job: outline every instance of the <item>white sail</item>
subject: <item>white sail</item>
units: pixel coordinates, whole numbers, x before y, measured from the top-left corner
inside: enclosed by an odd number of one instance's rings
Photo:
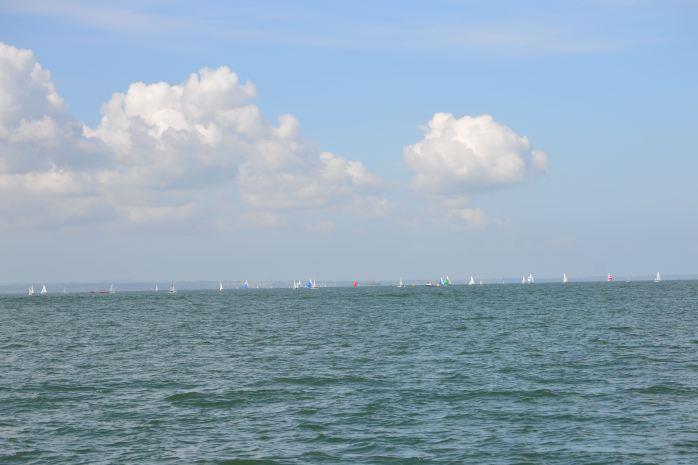
[[[218,291],[221,292],[224,290],[223,286],[222,281],[219,281],[219,284]]]
[[[527,283],[530,284],[536,283],[535,282],[532,273],[529,273],[529,275],[527,279]]]
[[[173,281],[172,281],[168,292],[171,294],[177,293],[176,292],[175,286]]]
[[[474,277],[471,275],[469,280],[468,285],[474,285],[475,283]]]
[[[566,273],[563,273],[562,283],[565,284],[569,283],[568,282],[568,277]]]
[[[403,280],[401,276],[399,279],[399,282],[397,286],[399,288],[403,288],[404,286]]]
[[[660,282],[662,279],[659,271],[658,273],[657,271],[656,276],[654,282]]]
[[[114,284],[110,284],[109,293],[111,294],[115,294]]]
[[[35,293],[34,287],[32,284],[28,289],[28,296],[32,296],[36,294]]]
[[[159,291],[157,282],[155,285],[154,291],[157,293]]]
[[[43,285],[41,290],[40,293],[42,295],[43,295],[47,294],[47,290],[45,285]]]
[[[521,283],[524,284],[526,284],[526,279],[525,275],[522,275],[522,279]]]

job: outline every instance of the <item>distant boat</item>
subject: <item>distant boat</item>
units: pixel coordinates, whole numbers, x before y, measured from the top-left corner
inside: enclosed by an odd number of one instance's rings
[[[528,284],[532,284],[535,283],[532,273],[529,273],[528,277],[527,278],[527,282]]]
[[[243,289],[249,289],[250,285],[249,287],[249,282],[246,280],[245,280],[242,286]]]
[[[654,280],[655,283],[661,282],[662,279],[659,271],[658,273],[657,271],[656,276]]]
[[[563,273],[562,283],[565,284],[569,283],[568,282],[568,277],[566,273]]]
[[[352,284],[353,287],[355,288],[359,287],[357,286],[359,285],[357,280],[354,280]]]
[[[430,287],[434,287],[434,285],[432,281],[428,281],[425,285],[425,286]]]
[[[218,291],[221,292],[224,290],[222,283],[222,281],[219,281],[219,284]]]
[[[404,288],[405,286],[403,282],[403,280],[400,276],[399,282],[397,286],[399,288]]]
[[[47,294],[47,290],[45,285],[43,285],[41,290],[40,293],[42,295],[43,295]]]
[[[444,285],[448,285],[447,286],[451,284],[451,282],[449,276],[447,275],[444,281]]]
[[[305,285],[305,288],[310,289],[318,289],[319,286],[318,285],[316,280],[312,279],[308,279],[308,280]]]
[[[473,276],[471,275],[469,280],[468,285],[475,285],[475,281]]]
[[[608,273],[607,278],[607,282],[611,282],[614,281],[615,278],[614,277],[611,273]]]
[[[110,293],[108,294],[115,294],[116,292],[114,288],[114,285],[112,284],[110,284],[110,287],[108,292]]]
[[[173,281],[171,283],[170,289],[169,287],[168,293],[173,294],[175,294],[177,292]]]
[[[440,277],[438,285],[440,286],[444,286],[446,285],[443,277]]]
[[[302,287],[302,284],[300,280],[299,281],[295,281],[294,279],[292,286],[293,289],[298,289]]]
[[[158,285],[156,282],[154,290],[156,293],[159,292]]]
[[[34,296],[35,294],[34,286],[32,284],[28,289],[28,293],[27,291],[28,296]]]
[[[522,284],[526,284],[526,279],[525,275],[522,275],[522,279],[521,282]]]

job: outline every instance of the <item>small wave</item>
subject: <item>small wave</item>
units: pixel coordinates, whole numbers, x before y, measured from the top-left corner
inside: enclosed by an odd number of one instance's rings
[[[212,408],[229,408],[247,401],[247,396],[237,392],[232,392],[224,394],[208,394],[195,391],[172,394],[165,399],[176,405],[189,407]]]
[[[564,397],[571,395],[573,393],[561,391],[555,391],[547,389],[534,389],[530,390],[470,390],[445,394],[436,394],[429,392],[414,392],[406,393],[406,397],[410,398],[412,402],[417,402],[421,399],[438,400],[442,400],[448,402],[457,402],[473,400],[495,399],[506,398],[528,402]]]
[[[27,347],[27,345],[19,343],[10,343],[2,346],[0,346],[0,350],[15,349],[23,348]]]
[[[696,395],[696,389],[688,387],[681,385],[676,385],[658,384],[654,385],[640,388],[636,388],[630,389],[630,391],[641,394],[652,394],[663,395],[667,394],[682,395]]]
[[[362,384],[370,382],[372,381],[362,376],[352,375],[346,375],[348,376],[328,377],[307,376],[295,377],[278,377],[273,379],[274,383],[303,385],[320,386],[335,384]]]
[[[264,459],[225,459],[223,460],[218,460],[213,462],[222,465],[274,465],[278,463],[278,462],[272,460]]]

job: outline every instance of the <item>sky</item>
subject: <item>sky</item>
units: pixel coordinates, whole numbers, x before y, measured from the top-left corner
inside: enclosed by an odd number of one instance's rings
[[[686,0],[455,1],[292,2],[86,2],[0,0],[0,283],[85,281],[353,279],[365,280],[432,279],[448,274],[452,279],[516,277],[529,272],[541,277],[641,276],[698,274],[698,2]]]

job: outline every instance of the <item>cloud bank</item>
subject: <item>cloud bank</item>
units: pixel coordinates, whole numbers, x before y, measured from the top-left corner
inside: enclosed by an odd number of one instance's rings
[[[469,197],[484,192],[492,191],[519,184],[537,175],[546,173],[548,169],[548,156],[542,151],[533,149],[527,137],[519,135],[506,126],[497,122],[489,115],[455,117],[449,113],[435,113],[429,122],[423,139],[415,144],[405,146],[403,151],[405,163],[412,174],[411,187],[416,191],[437,199],[448,209],[448,217],[459,218],[475,226],[483,226],[486,220],[483,210],[462,207]]]
[[[291,115],[282,115],[275,125],[267,122],[253,101],[258,92],[251,82],[243,82],[227,67],[200,70],[180,84],[139,82],[131,84],[125,93],[115,93],[102,107],[100,124],[94,128],[87,127],[69,114],[47,71],[37,61],[32,52],[0,43],[0,212],[6,219],[5,226],[58,225],[85,222],[123,221],[137,223],[186,220],[215,221],[222,215],[234,215],[236,210],[225,207],[234,204],[253,209],[268,223],[278,212],[293,209],[353,208],[364,203],[385,207],[388,203],[378,195],[382,181],[360,162],[322,151],[300,137],[298,121]]]

